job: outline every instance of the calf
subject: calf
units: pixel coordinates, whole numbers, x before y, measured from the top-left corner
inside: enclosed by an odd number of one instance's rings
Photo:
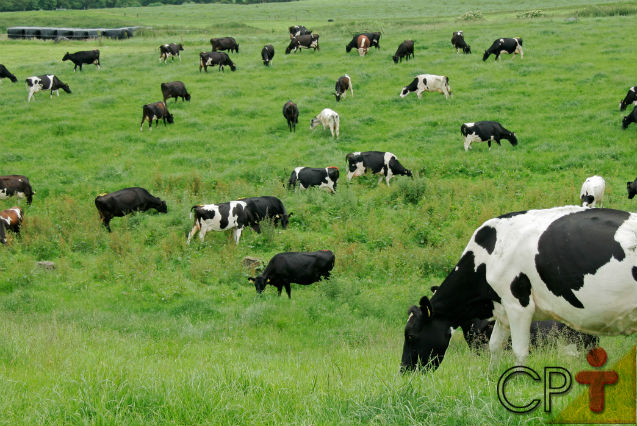
[[[31,205],[34,192],[27,177],[22,175],[8,175],[6,176],[0,176],[0,199],[7,199],[12,196],[17,196],[18,200],[25,197],[28,205]]]
[[[624,129],[628,128],[629,124],[635,122],[633,123],[637,123],[637,104],[630,113],[622,119],[622,128]]]
[[[195,205],[191,209],[194,213],[194,225],[187,238],[187,245],[198,231],[200,240],[203,243],[206,233],[211,230],[222,231],[233,229],[233,236],[236,244],[238,244],[243,229],[247,226],[249,226],[260,234],[260,228],[257,220],[254,216],[246,201],[232,201],[218,204]]]
[[[470,149],[473,142],[487,142],[490,151],[492,140],[501,145],[500,140],[506,138],[514,147],[519,143],[514,133],[507,130],[498,122],[494,121],[481,121],[479,122],[465,123],[461,125],[461,133],[465,138],[464,147],[466,152]]]
[[[458,31],[453,33],[452,37],[451,42],[456,51],[458,55],[461,49],[463,53],[467,54],[471,54],[471,50],[469,45],[465,42],[464,38],[463,31]]]
[[[175,98],[175,102],[177,102],[178,98],[181,97],[183,101],[190,101],[191,95],[187,91],[185,86],[183,82],[179,81],[172,81],[174,82],[161,83],[161,89],[163,96],[163,101],[166,105],[166,100],[170,98]]]
[[[184,51],[182,44],[169,43],[171,44],[164,44],[159,47],[160,53],[159,61],[163,61],[165,64],[168,57],[172,57],[173,62],[175,56],[179,57],[180,62],[181,60],[180,51]]]
[[[34,76],[26,78],[27,89],[29,92],[28,103],[36,93],[42,90],[50,90],[50,99],[55,90],[57,96],[59,96],[59,89],[63,89],[67,93],[72,93],[68,85],[64,83],[54,75],[43,75],[39,76]]]
[[[368,37],[364,35],[360,35],[358,38],[357,42],[357,46],[358,50],[360,56],[365,56],[367,53],[370,46],[370,41]]]
[[[288,46],[285,51],[285,54],[288,54],[292,51],[296,52],[297,50],[301,51],[303,47],[304,48],[313,48],[315,52],[316,50],[320,50],[319,45],[319,34],[305,34],[307,35],[302,35],[292,38]]]
[[[407,62],[411,58],[409,57],[414,57],[414,40],[404,40],[399,46],[395,54],[392,58],[395,64],[402,62],[403,56]]]
[[[131,187],[110,193],[98,195],[95,199],[95,204],[100,216],[101,221],[108,231],[111,233],[110,222],[113,217],[122,217],[133,212],[139,211],[144,212],[152,208],[161,213],[167,213],[167,207],[166,202],[150,194],[146,189],[139,187]]]
[[[416,76],[412,82],[401,90],[400,97],[403,98],[412,92],[415,92],[420,100],[423,92],[438,92],[444,94],[446,99],[453,94],[449,85],[449,79],[447,76],[443,76],[427,74],[421,74]]]
[[[329,128],[332,136],[338,138],[340,130],[340,122],[339,115],[334,111],[328,108],[325,108],[315,117],[311,119],[310,129],[314,129],[317,125],[322,123],[323,129]]]
[[[295,131],[296,125],[298,122],[298,117],[299,113],[297,105],[290,100],[283,105],[283,115],[286,119],[290,132]]]
[[[306,28],[305,26],[299,25],[294,25],[296,26],[291,26],[289,27],[289,31],[290,39],[291,39],[298,36],[304,35],[311,34],[311,31]]]
[[[632,182],[627,182],[627,186],[628,196],[629,199],[633,199],[637,193],[637,178]]]
[[[358,33],[353,36],[351,41],[346,45],[346,52],[349,53],[352,48],[358,47],[358,39],[360,35],[365,35],[370,41],[370,47],[380,48],[379,41],[381,36],[381,32],[372,32],[368,33]]]
[[[390,152],[370,151],[366,152],[357,152],[346,154],[346,161],[348,164],[348,171],[347,178],[349,182],[353,177],[362,175],[369,171],[375,174],[381,174],[378,181],[379,185],[384,176],[388,187],[391,178],[395,175],[405,175],[413,178],[412,172],[404,168],[400,163],[395,155]]]
[[[351,81],[351,77],[347,74],[343,76],[339,77],[336,83],[335,88],[335,92],[334,94],[338,103],[342,96],[343,100],[346,97],[346,93],[349,88],[350,92],[353,97],[353,85]]]
[[[289,252],[276,254],[270,261],[261,275],[254,278],[249,276],[248,280],[254,283],[257,293],[262,293],[268,284],[277,288],[279,297],[281,294],[283,286],[289,298],[291,298],[291,289],[290,284],[295,283],[303,285],[308,285],[324,279],[329,279],[335,262],[335,257],[332,251],[326,250],[312,252]]]
[[[200,73],[203,66],[206,73],[207,71],[207,67],[217,65],[219,66],[218,71],[224,71],[224,66],[229,66],[232,72],[236,71],[236,67],[229,57],[225,52],[200,52]]]
[[[148,121],[150,131],[152,131],[152,122],[154,119],[157,126],[159,119],[162,119],[165,126],[167,121],[171,125],[174,121],[173,115],[169,113],[169,112],[165,103],[160,101],[155,103],[147,104],[143,106],[143,114],[140,126],[140,133],[143,129],[143,125],[144,121]]]
[[[212,51],[225,50],[233,52],[239,53],[239,45],[233,37],[223,37],[219,38],[211,38],[210,41],[212,47]]]
[[[247,203],[247,207],[251,212],[255,221],[259,222],[266,219],[272,219],[276,227],[280,220],[282,229],[286,229],[289,222],[289,217],[291,217],[293,213],[288,213],[280,199],[273,196],[261,196],[259,197],[255,197],[243,198],[237,201],[243,201]]]
[[[79,66],[80,71],[82,71],[82,64],[95,64],[98,71],[101,67],[99,58],[100,54],[100,51],[96,49],[97,50],[85,51],[79,51],[75,53],[71,54],[67,51],[62,60],[64,61],[71,60],[74,64],[74,73]]]
[[[605,187],[605,180],[600,176],[596,175],[587,178],[583,184],[581,188],[580,194],[580,198],[582,202],[582,207],[590,207],[592,208],[596,206],[596,203],[602,204]]]
[[[630,103],[631,104],[637,105],[637,86],[632,86],[628,91],[625,97],[620,103],[620,111],[624,111]],[[0,75],[1,77],[1,72]]]
[[[524,54],[522,47],[523,42],[521,38],[501,38],[495,40],[491,46],[485,51],[483,57],[483,61],[486,61],[491,54],[495,54],[495,60],[499,60],[502,53],[515,54],[520,54],[522,59]]]
[[[17,78],[2,64],[0,64],[0,83],[1,83],[3,78],[9,78],[13,83],[17,82]]]
[[[264,64],[265,66],[269,66],[274,56],[275,52],[274,51],[274,47],[270,44],[266,44],[263,48],[261,52],[261,56]]]
[[[5,229],[10,230],[18,235],[19,235],[20,231],[20,227],[23,219],[23,210],[19,207],[13,207],[6,210],[0,211],[0,241],[2,244],[6,244],[6,238]]]
[[[327,188],[331,193],[335,193],[336,188],[339,175],[339,171],[337,167],[318,168],[304,167],[296,167],[290,176],[288,183],[288,188],[293,188],[298,181],[301,189],[306,189],[313,186],[317,186],[320,188]]]

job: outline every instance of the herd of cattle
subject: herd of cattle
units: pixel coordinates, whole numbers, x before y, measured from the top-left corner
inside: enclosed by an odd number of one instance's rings
[[[591,209],[602,203],[606,183],[600,175],[585,180],[580,193],[582,207],[571,206],[509,213],[487,221],[475,231],[457,264],[440,286],[432,288],[433,297],[422,296],[419,305],[409,308],[401,365],[403,369],[413,369],[420,365],[436,368],[443,360],[454,328],[461,328],[470,347],[474,349],[488,344],[492,354],[497,355],[510,335],[513,352],[521,365],[528,355],[529,345],[552,329],[565,332],[566,337],[584,348],[598,344],[596,335],[633,334],[637,328],[637,214],[608,209]],[[278,197],[262,196],[239,199],[222,203],[196,205],[191,208],[194,224],[187,237],[187,245],[198,232],[202,242],[207,232],[232,230],[235,243],[239,243],[243,229],[250,228],[260,234],[260,221],[269,220],[286,230],[291,215]],[[280,253],[272,258],[261,275],[250,279],[260,294],[268,284],[291,297],[291,283],[307,285],[329,277],[336,258],[330,250]],[[104,227],[109,231],[111,218],[151,209],[164,213],[168,210],[167,203],[139,186],[96,196],[95,204]],[[394,175],[413,177],[392,152],[369,151],[346,154],[348,181],[369,172],[379,175],[378,185],[384,177],[387,186]],[[494,120],[461,124],[465,152],[476,142],[499,143],[504,138],[515,146],[518,142],[516,135]],[[296,167],[289,177],[288,188],[320,187],[335,193],[339,176],[338,167]],[[182,81],[161,83],[163,101],[144,105],[140,131],[145,121],[171,123],[175,120],[167,108],[167,99],[189,101],[191,97]],[[212,51],[200,53],[200,72],[210,66],[229,67],[234,72],[237,68],[225,51],[239,53],[239,45],[233,37],[210,39]],[[420,99],[423,92],[440,92],[448,99],[452,94],[448,76],[421,74],[400,91],[401,98],[414,91]],[[26,175],[0,176],[0,200],[12,197],[25,198],[30,206],[34,192]],[[304,49],[319,50],[319,36],[303,26],[289,27],[290,42],[285,54]],[[59,88],[71,94],[70,87],[53,74],[26,78],[29,103],[37,91],[46,90],[59,95]],[[0,242],[7,244],[6,230],[19,234],[25,213],[19,206],[0,211]],[[499,38],[484,52],[483,61],[494,55],[497,61],[503,53],[524,55],[522,38]],[[355,48],[362,57],[373,47],[380,49],[381,32],[357,33],[346,46],[346,53]],[[338,113],[325,107],[310,123],[311,130],[320,124],[335,138],[339,138],[340,122]],[[83,63],[101,66],[99,49],[65,54],[63,61],[70,60],[81,72]],[[623,129],[637,120],[637,87],[632,87],[619,105],[622,111],[633,103],[633,111],[622,119]],[[354,95],[352,78],[346,73],[337,80],[334,94],[337,101]],[[300,110],[294,102],[288,100],[282,110],[290,132],[295,132]],[[397,63],[414,58],[414,40],[404,40],[391,59]],[[160,62],[181,57],[182,43],[160,45]],[[453,33],[451,41],[457,53],[472,54],[461,30]],[[275,54],[273,45],[267,43],[260,52],[264,66],[270,66]],[[18,80],[5,66],[0,64],[0,79]],[[637,182],[627,182],[628,197],[632,199],[637,193]]]

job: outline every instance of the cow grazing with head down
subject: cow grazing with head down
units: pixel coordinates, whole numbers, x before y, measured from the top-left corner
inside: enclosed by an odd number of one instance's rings
[[[459,54],[461,49],[464,54],[471,54],[471,50],[469,45],[465,42],[464,37],[463,31],[458,31],[453,33],[451,41],[452,44],[458,54]]]
[[[628,197],[629,199],[633,199],[637,193],[637,178],[632,182],[627,182],[627,187]]]
[[[637,104],[630,113],[622,119],[622,128],[625,129],[631,124],[629,123],[637,123]]]
[[[224,71],[224,66],[229,66],[232,72],[236,71],[236,67],[229,57],[226,52],[200,52],[200,73],[202,68],[207,72],[207,66],[213,66],[218,65],[218,71]]]
[[[260,227],[257,219],[253,214],[246,201],[232,201],[218,204],[195,205],[191,209],[194,213],[194,225],[187,238],[187,245],[198,231],[200,240],[203,243],[206,233],[211,230],[218,231],[223,231],[233,229],[233,236],[236,244],[238,244],[242,232],[245,227],[249,226],[258,233],[260,233]]]
[[[289,298],[291,298],[291,289],[290,284],[295,283],[303,285],[308,285],[324,279],[329,279],[335,262],[335,257],[332,251],[326,250],[312,252],[289,252],[276,254],[270,261],[261,275],[254,278],[249,276],[248,280],[254,282],[257,293],[262,293],[268,284],[277,288],[279,297],[284,287]]]
[[[361,35],[365,36],[369,39],[370,43],[370,47],[375,47],[378,49],[380,48],[379,41],[380,41],[381,33],[379,32],[370,32],[366,33],[357,33],[353,35],[352,39],[346,46],[346,52],[348,53],[354,48],[358,48],[358,40]]]
[[[161,83],[161,89],[163,96],[163,101],[166,105],[166,100],[170,98],[175,98],[175,102],[177,102],[178,98],[181,97],[183,101],[190,101],[191,95],[187,91],[185,86],[183,82],[179,81],[172,81],[174,82]]]
[[[514,147],[519,143],[514,133],[507,130],[498,122],[494,121],[481,121],[479,122],[475,122],[465,123],[461,125],[461,134],[465,137],[464,147],[466,152],[470,149],[473,142],[488,142],[489,151],[491,148],[491,144],[494,140],[499,146],[501,139],[507,139]]]
[[[52,99],[53,92],[56,92],[56,95],[59,96],[59,89],[63,89],[67,93],[72,93],[68,85],[59,80],[57,76],[53,75],[43,75],[39,76],[34,76],[26,78],[27,89],[29,92],[28,99],[28,103],[36,93],[42,90],[50,90],[50,98]]]
[[[239,53],[239,45],[233,37],[223,37],[219,38],[211,38],[210,41],[212,47],[212,51],[225,50],[233,52]]]
[[[449,79],[447,76],[443,76],[428,74],[420,74],[414,78],[414,80],[407,86],[402,88],[400,95],[402,99],[412,92],[415,92],[420,100],[423,92],[438,92],[445,95],[446,100],[453,94],[449,85]]]
[[[0,84],[2,81],[2,79],[7,78],[14,83],[17,82],[17,79],[14,74],[13,74],[2,64],[0,64]]]
[[[491,54],[495,55],[495,60],[499,60],[501,54],[505,53],[512,54],[519,54],[522,59],[524,54],[522,46],[523,42],[521,38],[517,37],[515,38],[504,38],[496,39],[488,49],[484,51],[483,57],[483,61],[486,61]]]
[[[63,61],[71,60],[74,64],[74,73],[78,67],[82,72],[82,64],[95,64],[98,71],[101,67],[100,60],[100,51],[96,49],[95,50],[85,51],[79,51],[71,54],[67,51],[62,60]]]
[[[414,56],[414,40],[404,40],[399,46],[395,54],[392,58],[395,64],[402,62],[403,57],[407,61]]]
[[[289,129],[290,132],[295,131],[296,125],[298,122],[298,117],[299,113],[297,105],[290,100],[284,104],[283,109],[283,116],[286,118]]]
[[[357,46],[358,50],[360,56],[365,56],[367,53],[370,46],[370,41],[368,37],[364,35],[360,35],[358,38],[357,42]]]
[[[605,187],[605,180],[600,176],[596,175],[587,178],[583,184],[581,188],[580,195],[581,202],[583,207],[595,207],[597,203],[602,204]]]
[[[318,168],[304,167],[296,167],[291,174],[288,183],[288,189],[292,188],[298,182],[301,189],[306,189],[313,186],[317,186],[320,188],[327,188],[331,193],[335,193],[336,188],[339,175],[339,171],[337,167]]]
[[[627,107],[628,105],[632,104],[637,105],[637,86],[632,86],[628,91],[625,97],[621,102],[620,100],[620,111],[624,111]]]
[[[0,211],[0,241],[2,244],[6,244],[6,236],[5,229],[13,232],[19,235],[20,231],[20,227],[23,220],[23,210],[19,207],[13,207],[6,210]]]
[[[344,99],[346,97],[346,93],[349,88],[350,92],[353,97],[353,86],[351,78],[347,73],[343,76],[339,77],[336,83],[335,88],[335,92],[334,94],[337,102],[340,101],[341,97]]]
[[[22,198],[26,198],[27,204],[31,205],[34,192],[27,177],[22,175],[9,175],[5,176],[0,176],[0,199],[8,199],[9,197],[16,196],[19,200]]]
[[[263,61],[264,66],[269,66],[271,63],[275,53],[274,48],[271,44],[266,44],[263,48],[261,52],[261,56]]]
[[[323,129],[329,128],[332,136],[338,138],[340,133],[340,119],[338,114],[334,111],[328,108],[325,108],[315,117],[311,119],[310,129],[314,129],[316,127],[320,124],[323,126]]]
[[[346,160],[348,164],[348,171],[347,178],[349,182],[354,177],[361,176],[370,170],[374,174],[380,174],[378,181],[379,185],[384,176],[388,187],[391,178],[396,175],[405,175],[413,178],[412,172],[404,168],[395,155],[390,152],[372,151],[366,152],[357,152],[346,154]]]
[[[302,35],[292,38],[288,46],[285,51],[285,54],[288,54],[293,51],[296,52],[297,50],[302,51],[303,48],[313,48],[315,52],[316,50],[320,50],[319,43],[319,34],[305,34],[307,35]]]
[[[111,233],[110,222],[113,217],[122,217],[133,212],[139,211],[144,212],[152,208],[161,213],[167,213],[167,207],[166,202],[150,194],[146,189],[139,187],[131,187],[110,193],[98,195],[95,199],[95,204],[100,216],[101,221],[107,230]]]
[[[409,308],[401,365],[402,369],[415,369],[419,363],[436,369],[443,359],[449,343],[450,330],[474,318],[485,319],[496,318],[489,345],[492,356],[498,356],[510,334],[517,365],[524,365],[529,349],[530,326],[533,320],[554,319],[582,332],[598,335],[628,335],[637,332],[637,214],[609,209],[590,209],[577,206],[567,206],[543,210],[509,213],[487,221],[474,232],[459,261],[430,300],[424,295],[418,305]]]
[[[175,56],[179,57],[180,62],[181,60],[180,51],[184,51],[183,46],[180,42],[179,44],[172,43],[168,44],[164,44],[159,47],[160,53],[159,61],[163,61],[165,64],[168,57],[172,57],[173,62]]]
[[[154,119],[157,126],[159,119],[162,119],[165,126],[167,121],[170,124],[174,123],[174,118],[172,114],[170,114],[165,103],[161,101],[156,103],[147,104],[143,106],[143,114],[140,126],[140,133],[143,129],[143,125],[144,121],[148,121],[150,131],[152,131],[152,122]]]
[[[305,26],[299,25],[294,25],[296,26],[291,26],[289,27],[289,31],[290,39],[291,39],[298,36],[311,34],[311,31],[306,28]]]
[[[293,213],[288,213],[282,202],[279,198],[272,196],[261,196],[257,197],[250,197],[237,200],[247,202],[247,207],[251,212],[255,221],[258,222],[269,219],[272,220],[276,227],[280,221],[282,229],[286,229],[289,223],[289,219]]]

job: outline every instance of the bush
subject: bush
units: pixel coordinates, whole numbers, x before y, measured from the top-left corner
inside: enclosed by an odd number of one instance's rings
[[[544,12],[543,11],[538,9],[539,10],[532,10],[520,13],[517,16],[517,18],[536,18],[540,17],[545,16]]]
[[[481,11],[477,10],[473,11],[469,11],[465,12],[465,14],[460,17],[461,20],[468,21],[482,20],[483,18]]]

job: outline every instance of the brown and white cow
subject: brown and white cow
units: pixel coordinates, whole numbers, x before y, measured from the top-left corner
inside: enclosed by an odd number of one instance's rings
[[[370,42],[369,38],[365,35],[360,35],[357,40],[357,45],[358,51],[360,56],[365,56],[367,53],[370,46]]]
[[[0,241],[2,244],[6,244],[6,236],[5,229],[10,230],[15,233],[19,235],[20,231],[20,226],[22,222],[23,218],[23,210],[19,207],[13,207],[6,210],[0,211]]]

